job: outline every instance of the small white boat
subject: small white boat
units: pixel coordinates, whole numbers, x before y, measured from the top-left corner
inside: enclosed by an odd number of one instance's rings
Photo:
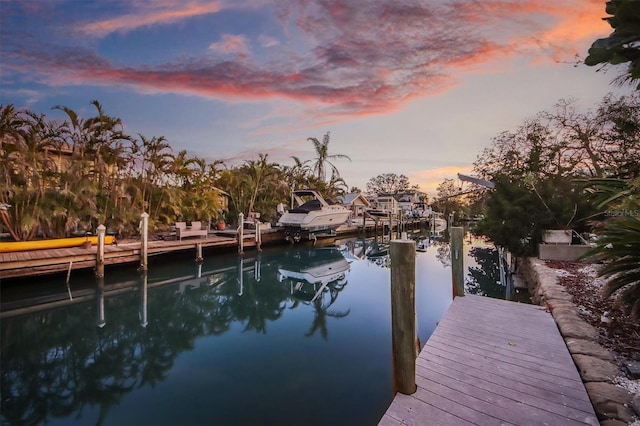
[[[317,191],[306,189],[293,191],[292,197],[297,206],[283,213],[276,225],[285,229],[286,240],[298,241],[304,236],[312,238],[313,234],[333,231],[341,225],[346,223],[351,213],[349,209],[342,205],[328,203]]]

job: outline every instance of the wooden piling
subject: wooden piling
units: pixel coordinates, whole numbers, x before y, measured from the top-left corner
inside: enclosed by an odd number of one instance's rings
[[[464,296],[463,246],[463,241],[464,227],[450,227],[450,234],[451,261],[452,269],[452,287],[453,297]]]
[[[391,274],[391,300],[392,322],[392,340],[394,371],[394,382],[396,391],[407,395],[416,392],[415,370],[416,372],[415,357],[416,325],[415,292],[415,242],[411,240],[392,240],[390,244]]]
[[[141,216],[141,241],[140,262],[139,271],[148,271],[148,222],[149,214],[145,212]]]
[[[102,224],[97,227],[98,238],[98,242],[96,256],[96,260],[95,275],[99,278],[104,277],[104,253],[105,241],[106,227]]]
[[[196,262],[202,262],[203,260],[202,248],[202,244],[201,243],[197,243],[196,246]]]
[[[237,229],[238,247],[238,254],[243,254],[244,252],[243,244],[244,238],[243,232],[244,230],[244,216],[242,212],[240,212],[238,217],[240,218],[238,220],[239,224]]]
[[[255,225],[256,230],[255,228],[256,235],[255,233],[256,248],[259,253],[261,250],[261,244],[262,240],[261,233],[261,224],[258,220]]]

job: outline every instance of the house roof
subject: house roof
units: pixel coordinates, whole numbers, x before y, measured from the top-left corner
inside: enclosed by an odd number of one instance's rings
[[[354,204],[356,200],[360,199],[362,204],[363,204],[369,207],[370,203],[362,193],[348,193],[350,194],[346,194],[343,196],[339,196],[338,198],[342,204],[346,206]]]

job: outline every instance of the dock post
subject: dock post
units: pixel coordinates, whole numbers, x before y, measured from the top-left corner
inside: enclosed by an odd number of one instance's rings
[[[95,271],[96,277],[101,278],[99,277],[104,277],[104,253],[105,239],[106,227],[102,224],[97,227],[98,238],[98,242],[96,258],[96,267]]]
[[[197,243],[196,246],[196,262],[201,262],[203,261],[202,248],[202,243]]]
[[[140,250],[141,263],[139,269],[141,271],[148,271],[148,222],[149,214],[145,212],[141,216],[141,252]]]
[[[450,229],[452,276],[452,285],[453,297],[464,296],[464,283],[463,260],[463,239],[464,227],[451,227]]]
[[[261,250],[261,225],[259,221],[255,223],[256,229],[256,236],[255,234],[256,242],[256,247],[258,252],[262,251]]]
[[[243,244],[244,238],[243,234],[244,226],[244,216],[242,212],[240,212],[238,217],[239,217],[238,221],[239,223],[237,231],[238,245],[238,254],[242,254],[244,253]]]
[[[415,370],[416,348],[415,349],[416,334],[415,283],[415,242],[411,240],[392,240],[390,244],[391,274],[391,302],[392,324],[392,343],[394,370],[394,378],[395,390],[404,394],[413,394],[416,390]]]
[[[105,315],[104,296],[104,276],[97,276],[96,284],[97,288],[96,290],[97,310],[98,315],[96,323],[97,327],[102,328],[106,325]]]

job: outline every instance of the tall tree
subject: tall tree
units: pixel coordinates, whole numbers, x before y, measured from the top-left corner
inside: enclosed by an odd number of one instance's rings
[[[409,179],[403,174],[398,175],[394,173],[385,173],[369,179],[366,185],[367,194],[380,194],[384,193],[389,194],[396,194],[408,190],[410,187]]]
[[[474,174],[490,181],[496,175],[506,175],[515,180],[531,173],[541,179],[564,176],[587,177],[601,177],[619,173],[636,173],[637,165],[640,161],[640,146],[637,142],[640,137],[640,95],[634,94],[617,98],[612,95],[605,96],[596,110],[583,113],[576,108],[575,101],[560,100],[552,111],[544,111],[527,120],[513,132],[506,131],[493,138],[491,146],[483,150],[474,163]]]
[[[307,139],[307,140],[312,142],[316,153],[316,158],[313,169],[318,179],[324,182],[327,178],[326,176],[327,166],[329,166],[332,172],[332,176],[339,177],[340,175],[337,167],[330,161],[336,159],[346,159],[350,161],[352,160],[347,155],[339,154],[329,154],[329,150],[328,146],[330,141],[330,132],[328,132],[324,135],[322,143],[317,139],[312,137]]]
[[[46,121],[45,117],[28,111],[17,113],[12,106],[6,106],[0,113],[2,120],[2,142],[0,169],[0,198],[2,223],[15,240],[31,240],[41,228],[41,224],[49,220],[46,209],[48,205],[56,207],[57,166],[48,152],[55,152],[59,147],[59,141],[53,135],[54,124]]]

